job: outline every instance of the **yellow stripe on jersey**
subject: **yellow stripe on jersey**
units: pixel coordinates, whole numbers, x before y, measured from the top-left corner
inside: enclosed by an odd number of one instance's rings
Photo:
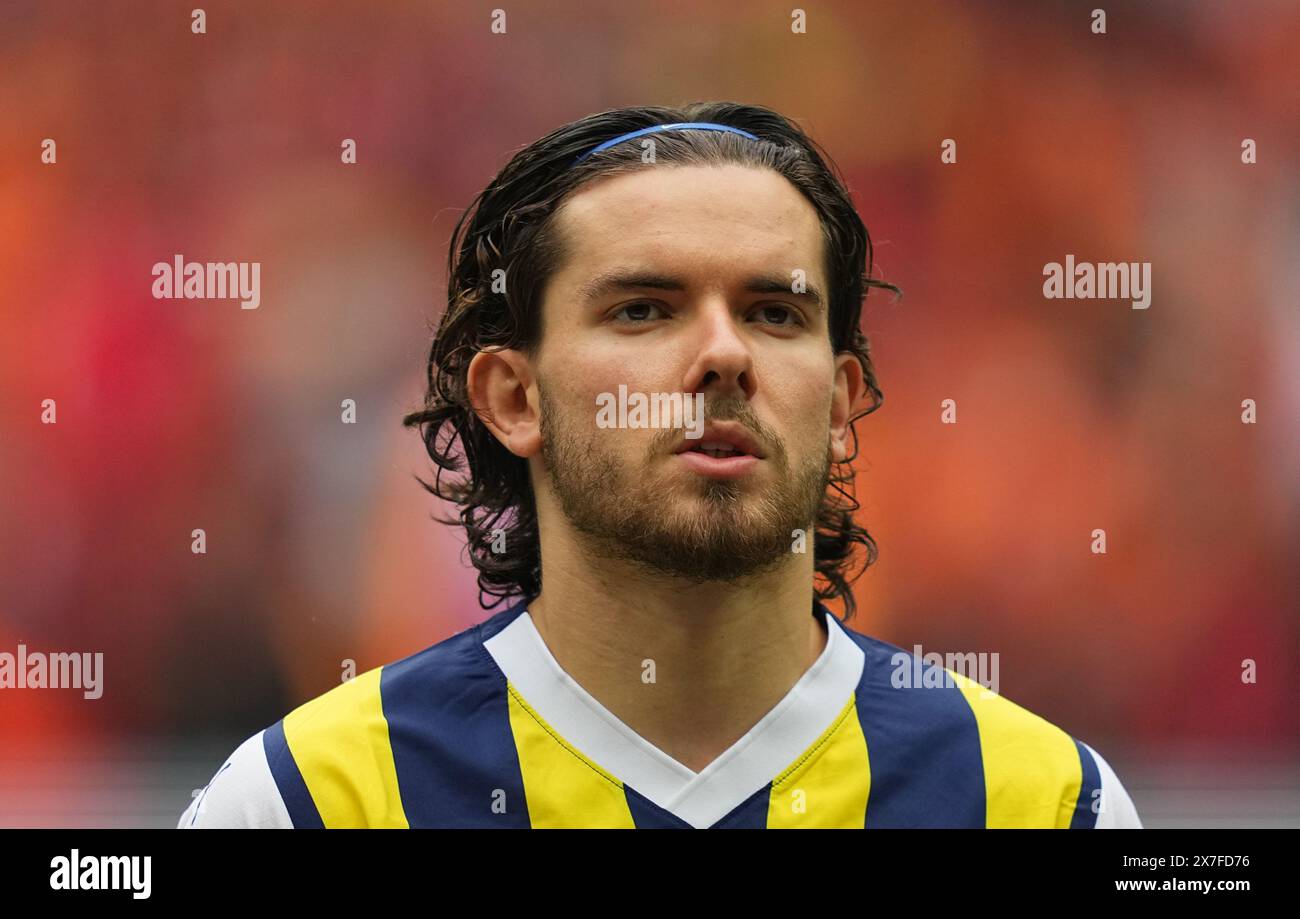
[[[381,667],[355,677],[299,707],[283,719],[285,740],[326,828],[358,828],[369,827],[406,828],[408,824],[401,800],[387,722],[383,712],[380,691]]]
[[[991,828],[1069,828],[1083,778],[1079,754],[1072,738],[1055,725],[954,671],[944,670],[958,686],[976,719],[983,763],[987,806],[986,827]]]
[[[870,772],[867,747],[856,708],[856,694],[853,694],[834,722],[797,760],[772,782],[766,828],[863,828],[870,787]]]
[[[522,697],[513,684],[507,682],[509,718],[523,781],[531,828],[636,828],[622,782],[585,757],[558,735]]]

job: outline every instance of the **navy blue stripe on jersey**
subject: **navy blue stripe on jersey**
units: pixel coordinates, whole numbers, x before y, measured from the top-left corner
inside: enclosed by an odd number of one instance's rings
[[[507,681],[481,643],[527,609],[522,603],[507,608],[483,623],[383,669],[379,688],[404,810],[410,827],[530,828],[522,775],[509,719]]]
[[[766,829],[768,819],[772,787],[772,782],[768,783],[709,828],[711,829]]]
[[[1079,753],[1082,769],[1082,780],[1076,807],[1071,819],[1070,829],[1095,829],[1098,813],[1094,808],[1094,801],[1098,801],[1101,784],[1101,779],[1098,767],[1092,755],[1078,740],[1073,740]]]
[[[851,630],[847,633],[863,650],[865,659],[856,702],[870,766],[870,786],[865,819],[866,828],[985,828],[987,807],[980,740],[976,719],[957,686],[894,686],[891,677],[896,667],[893,658],[901,649]],[[914,655],[905,651],[909,671]],[[934,669],[932,664],[922,663],[923,673]]]
[[[282,719],[263,732],[263,744],[267,762],[276,785],[295,829],[324,829],[324,824],[286,741]]]
[[[636,829],[691,829],[690,824],[661,808],[628,786],[624,785],[625,796]]]

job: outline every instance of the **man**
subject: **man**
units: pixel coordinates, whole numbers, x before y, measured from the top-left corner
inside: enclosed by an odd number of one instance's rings
[[[959,674],[915,663],[922,680],[898,679],[914,662],[899,649],[846,628],[820,601],[839,598],[853,612],[848,565],[859,547],[870,565],[877,551],[845,490],[856,449],[853,421],[881,404],[867,343],[859,328],[862,299],[872,280],[870,241],[843,185],[812,141],[783,117],[759,106],[712,103],[606,112],[566,125],[519,152],[457,223],[449,261],[449,303],[433,345],[425,410],[410,415],[439,469],[430,491],[456,503],[483,592],[515,601],[485,622],[406,659],[361,675],[302,706],[240,747],[181,818],[181,826],[707,827],[1139,827],[1131,800],[1100,755],[1065,732]]]

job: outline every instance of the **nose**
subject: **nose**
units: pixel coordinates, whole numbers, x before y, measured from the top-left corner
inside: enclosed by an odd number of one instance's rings
[[[687,393],[708,392],[711,387],[718,398],[741,394],[746,401],[752,399],[756,391],[756,381],[750,348],[725,297],[716,294],[706,299],[700,306],[692,331],[695,357],[688,370],[683,382],[683,391]]]

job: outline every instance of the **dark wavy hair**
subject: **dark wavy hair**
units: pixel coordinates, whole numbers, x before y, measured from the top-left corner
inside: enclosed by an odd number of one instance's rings
[[[403,426],[418,427],[428,454],[438,468],[432,484],[416,477],[425,490],[458,506],[458,518],[434,519],[466,529],[468,553],[479,573],[480,605],[489,608],[514,595],[530,601],[540,593],[542,576],[537,515],[527,462],[502,446],[471,407],[466,384],[468,364],[478,351],[505,348],[536,354],[542,295],[563,254],[551,221],[564,199],[595,178],[653,167],[643,161],[640,141],[623,142],[574,164],[577,158],[608,139],[650,126],[682,122],[713,122],[744,129],[759,140],[719,131],[677,130],[653,134],[656,164],[703,165],[735,164],[771,169],[788,179],[814,205],[822,225],[829,282],[829,334],[834,352],[851,352],[860,363],[873,404],[850,420],[854,450],[844,462],[833,463],[827,495],[817,515],[814,540],[815,594],[820,600],[843,599],[848,619],[856,609],[850,584],[876,560],[879,550],[866,529],[854,523],[853,462],[859,448],[853,423],[883,404],[866,337],[860,329],[861,305],[869,287],[884,287],[901,297],[899,288],[872,278],[872,245],[843,181],[825,151],[785,117],[762,106],[725,102],[700,102],[678,107],[631,107],[594,114],[562,126],[517,152],[457,221],[449,247],[447,304],[431,346],[424,407],[403,417]],[[493,552],[494,530],[504,530],[508,553]],[[494,270],[504,268],[504,291],[493,292]],[[860,569],[851,571],[856,545],[866,550]],[[443,472],[465,469],[466,476],[443,481]]]

